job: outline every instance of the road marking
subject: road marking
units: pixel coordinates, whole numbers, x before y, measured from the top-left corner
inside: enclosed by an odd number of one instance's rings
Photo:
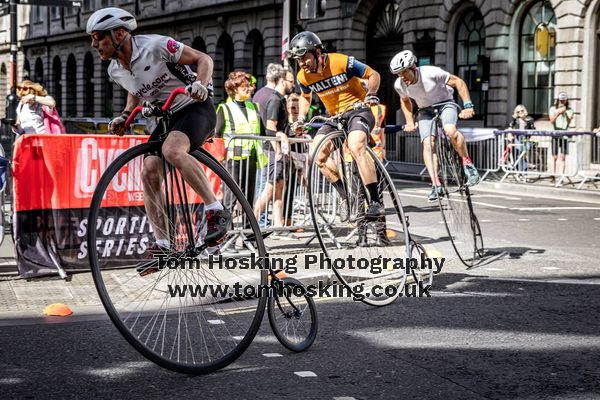
[[[508,208],[507,206],[503,206],[487,203],[476,201],[472,201],[473,205],[474,204],[485,206],[492,208],[506,209]]]
[[[428,200],[427,198],[427,194],[420,195],[416,195],[412,194],[398,192],[399,196],[401,197],[403,196],[417,198],[424,200]]]
[[[509,200],[521,200],[521,198],[517,197],[506,196],[502,195],[490,194],[473,194],[472,197],[478,197],[476,198],[482,197],[499,198]]]
[[[233,336],[232,338],[235,340],[243,340],[244,337],[242,336]]]
[[[594,220],[600,221],[600,218],[594,218]]]
[[[490,222],[492,221],[487,219],[484,219],[480,220],[480,222]]]
[[[568,219],[566,218],[559,218],[556,220],[561,221],[568,221]]]
[[[208,323],[215,325],[225,324],[223,320],[207,320]]]
[[[317,377],[317,376],[314,372],[310,371],[298,371],[293,373],[301,377]]]
[[[263,356],[268,358],[279,357],[283,357],[283,355],[279,353],[266,353],[262,354]]]
[[[490,271],[503,271],[503,269],[497,268],[485,268],[485,270]]]
[[[600,207],[519,207],[515,208],[510,208],[510,210],[529,211],[534,211],[563,210],[600,210]]]
[[[342,396],[344,397],[334,397],[333,400],[357,400],[356,398],[352,397]]]
[[[518,221],[525,222],[530,221],[530,219],[522,218],[523,219],[518,219]]]
[[[541,269],[548,270],[560,270],[560,268],[556,267],[544,267]]]

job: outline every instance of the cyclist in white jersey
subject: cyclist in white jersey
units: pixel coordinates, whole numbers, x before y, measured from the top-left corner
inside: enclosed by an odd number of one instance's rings
[[[216,121],[215,109],[210,98],[213,61],[209,56],[165,36],[155,35],[130,35],[137,26],[135,18],[128,12],[119,8],[105,8],[95,12],[88,20],[86,32],[92,37],[92,46],[103,60],[113,59],[107,69],[111,79],[128,91],[127,102],[122,114],[109,122],[109,132],[122,136],[125,121],[135,107],[144,102],[159,106],[165,102],[172,90],[185,85],[187,95],[178,95],[171,108],[172,115],[168,132],[163,132],[155,117],[148,120],[148,130],[152,132],[150,142],[163,140],[162,153],[165,159],[179,171],[184,179],[205,201],[207,232],[204,242],[212,247],[224,240],[231,215],[216,198],[204,172],[189,153],[200,147],[213,131]],[[149,255],[167,251],[170,245],[166,223],[162,215],[164,206],[161,186],[164,178],[161,159],[155,155],[144,158],[142,175],[146,210],[157,241],[149,249]],[[192,65],[197,67],[195,72],[190,69]]]
[[[455,88],[463,102],[463,110],[457,116],[457,109],[451,105],[444,106],[441,111],[441,118],[445,134],[449,137],[454,148],[461,157],[469,186],[476,185],[480,180],[479,175],[469,156],[463,134],[456,129],[458,117],[468,119],[473,117],[474,111],[467,85],[463,80],[438,67],[432,66],[416,67],[417,59],[411,51],[406,50],[397,54],[392,60],[390,66],[391,72],[398,76],[394,86],[401,98],[401,107],[406,120],[405,132],[414,132],[417,127],[414,120],[411,98],[415,101],[420,110],[418,114],[418,128],[423,146],[423,154],[426,167],[434,185],[428,198],[431,202],[437,200],[437,196],[443,194],[437,171],[437,158],[434,162],[436,165],[432,165],[431,156],[434,141],[431,137],[433,113],[424,109],[432,105],[447,102],[453,102],[453,94]]]

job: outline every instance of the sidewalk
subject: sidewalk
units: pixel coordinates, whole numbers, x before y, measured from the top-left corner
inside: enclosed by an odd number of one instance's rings
[[[69,274],[68,280],[61,279],[58,275],[26,280],[18,278],[12,241],[8,237],[5,242],[0,248],[1,269],[0,278],[0,314],[12,315],[16,317],[41,316],[44,308],[48,305],[54,303],[65,303],[76,312],[78,310],[104,312],[91,273],[83,273]],[[285,259],[297,257],[297,273],[287,275],[300,280],[306,285],[316,285],[319,281],[330,283],[336,280],[335,276],[331,270],[327,269],[314,268],[306,269],[304,265],[304,256],[308,254],[316,255],[318,243],[314,241],[311,247],[303,246],[305,238],[282,247],[280,243],[267,239],[265,243],[276,250],[270,253],[271,259],[278,257]],[[140,283],[142,278],[132,280],[124,275],[132,272],[125,270],[115,270],[114,274],[106,278],[112,280],[108,284],[127,285],[129,281],[135,284]],[[214,268],[211,273],[219,277],[226,283],[226,277],[232,275]],[[252,271],[253,277],[259,276],[256,271]]]
[[[506,194],[517,194],[525,196],[576,201],[600,204],[600,189],[595,189],[592,183],[587,184],[585,189],[575,189],[576,185],[566,184],[560,187],[556,187],[551,183],[549,178],[539,179],[538,181],[530,183],[515,183],[510,180],[500,183],[490,174],[486,179],[477,186],[477,190]],[[391,177],[395,180],[405,180],[426,182],[429,183],[429,178],[426,172],[421,174],[424,168],[424,165],[412,164],[389,163],[387,167]]]

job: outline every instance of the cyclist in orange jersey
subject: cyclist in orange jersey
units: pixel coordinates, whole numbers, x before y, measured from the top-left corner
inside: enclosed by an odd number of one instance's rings
[[[291,41],[288,56],[296,59],[301,69],[297,75],[297,80],[302,92],[299,104],[299,117],[293,129],[297,131],[301,130],[310,106],[312,92],[316,94],[324,104],[329,114],[333,115],[345,111],[345,118],[348,122],[348,147],[358,167],[361,178],[368,191],[370,200],[364,217],[370,220],[375,220],[384,216],[385,212],[378,189],[376,169],[373,160],[369,157],[366,147],[369,142],[369,136],[375,122],[370,108],[346,109],[352,105],[363,102],[372,105],[378,104],[379,100],[376,94],[380,84],[380,75],[370,67],[351,56],[338,53],[325,53],[321,40],[312,32],[306,31],[298,34]],[[328,168],[329,156],[334,149],[331,144],[314,156],[319,169],[343,198],[347,193],[335,168]],[[336,126],[325,124],[318,131],[314,139],[315,147],[328,134],[338,130]],[[388,241],[384,233],[378,239],[379,245],[385,245]],[[362,79],[367,80],[367,91],[361,84]]]

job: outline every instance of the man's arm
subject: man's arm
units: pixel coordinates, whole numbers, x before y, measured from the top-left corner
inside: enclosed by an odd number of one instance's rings
[[[459,117],[466,119],[472,118],[475,114],[471,100],[469,91],[467,86],[465,82],[460,78],[451,74],[447,82],[447,85],[456,89],[465,106],[465,108],[460,112]]]
[[[302,123],[306,120],[306,116],[310,108],[312,98],[312,94],[310,92],[308,93],[302,93],[302,94],[299,99],[299,109],[298,122]]]
[[[184,45],[183,50],[179,59],[178,63],[184,65],[196,65],[196,72],[197,76],[195,82],[187,88],[192,98],[198,101],[205,101],[208,96],[208,87],[212,77],[214,64],[212,58],[206,54],[188,46]]]
[[[380,74],[376,71],[370,68],[368,68],[364,77],[365,78],[367,79],[367,96],[374,95],[376,95],[380,85]]]
[[[179,60],[179,64],[186,65],[196,65],[196,72],[197,76],[196,80],[200,82],[203,86],[207,86],[211,80],[213,71],[214,63],[211,57],[204,53],[194,49],[188,46],[184,46],[181,56]]]
[[[120,115],[116,117],[109,122],[108,129],[110,133],[121,136],[126,132],[123,128],[126,121],[129,116],[134,108],[141,104],[142,104],[142,100],[136,97],[128,92],[128,94],[125,108]]]
[[[132,112],[134,108],[143,103],[142,99],[139,98],[135,96],[130,93],[128,93],[127,98],[125,109],[123,110],[122,114],[128,114]]]
[[[408,132],[412,132],[416,129],[414,121],[412,103],[408,96],[401,96],[400,103],[401,109],[404,115],[406,124],[404,130]]]

